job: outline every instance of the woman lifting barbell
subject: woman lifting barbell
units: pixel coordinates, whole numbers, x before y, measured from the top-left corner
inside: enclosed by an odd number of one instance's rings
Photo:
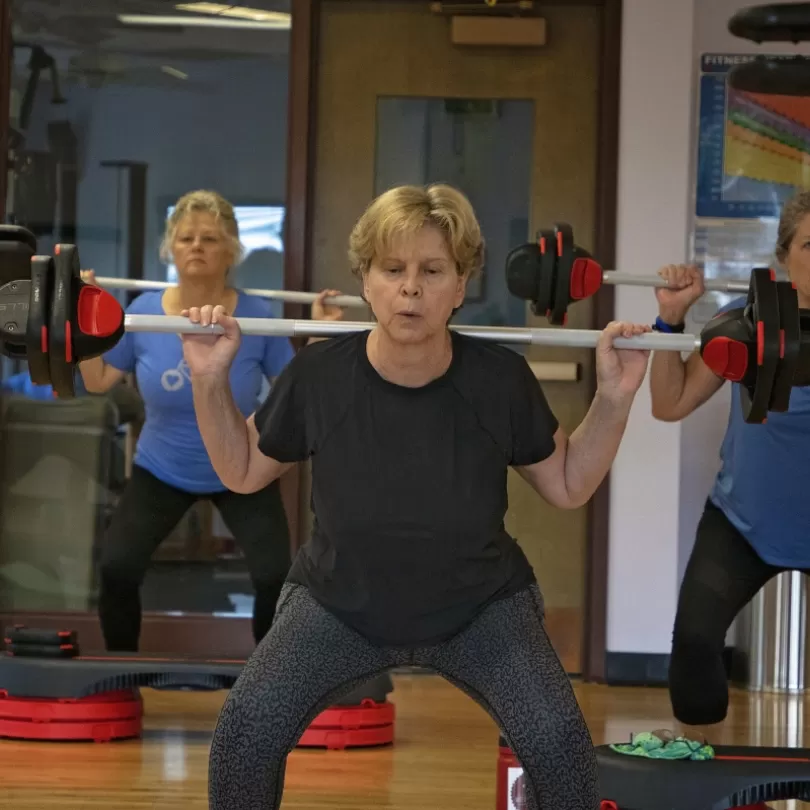
[[[240,344],[240,329],[223,307],[192,308],[188,314],[194,323],[220,323],[225,334],[183,334],[200,430],[216,471],[230,488],[247,494],[264,488],[292,463],[312,459],[313,535],[294,561],[271,630],[258,646],[227,699],[214,735],[209,776],[210,806],[216,810],[280,807],[285,759],[315,715],[344,694],[389,667],[412,664],[434,670],[473,697],[494,718],[526,770],[529,788],[528,806],[537,810],[598,810],[600,802],[595,754],[573,690],[543,627],[543,601],[532,569],[518,544],[503,530],[510,465],[547,501],[563,510],[587,503],[614,461],[634,397],[646,373],[648,351],[614,348],[614,338],[644,334],[650,327],[615,322],[605,329],[596,348],[598,391],[586,417],[569,438],[559,425],[524,357],[508,348],[447,330],[451,315],[463,302],[467,281],[482,268],[483,240],[469,200],[448,186],[394,188],[374,201],[358,221],[350,237],[350,261],[375,316],[375,328],[338,337],[304,348],[283,372],[264,404],[246,422],[229,385],[229,368]]]
[[[764,425],[750,425],[743,420],[739,403],[739,384],[732,384],[732,404],[720,454],[721,466],[697,528],[696,537],[680,589],[673,634],[669,681],[670,695],[675,718],[705,735],[708,727],[725,719],[728,707],[728,683],[723,658],[726,634],[737,614],[770,578],[785,570],[810,571],[810,499],[807,495],[806,472],[810,449],[810,387],[793,387],[787,413],[770,413]],[[724,384],[694,353],[684,362],[678,352],[654,352],[650,376],[653,416],[664,421],[679,421],[707,402]],[[796,194],[783,208],[778,228],[776,255],[796,287],[800,309],[810,309],[810,191]],[[703,278],[695,267],[668,266],[660,273],[674,289],[660,288],[656,291],[659,307],[658,328],[662,331],[680,331],[690,306],[704,294]],[[733,301],[726,309],[744,306],[745,298]]]
[[[134,371],[146,408],[145,423],[138,441],[132,474],[103,539],[101,551],[99,613],[106,648],[111,651],[138,651],[141,622],[140,589],[153,553],[195,502],[207,498],[217,507],[244,555],[255,593],[252,628],[256,642],[264,636],[272,622],[275,606],[291,562],[289,530],[277,480],[248,495],[229,491],[212,467],[199,433],[193,407],[188,368],[183,358],[181,342],[175,334],[128,334],[104,356],[79,363],[85,385],[90,392],[103,393]],[[163,259],[175,261],[179,279],[177,286],[161,291],[143,293],[130,304],[127,313],[177,315],[185,308],[214,301],[245,317],[271,317],[270,303],[228,285],[228,275],[242,255],[238,224],[231,204],[215,192],[197,190],[180,198],[167,222],[161,253]],[[295,354],[288,338],[251,336],[244,341],[233,363],[231,378],[237,405],[246,416],[256,409],[264,379],[274,380]],[[323,304],[323,298],[336,292],[324,291],[311,307],[313,319],[339,320],[342,310]],[[92,281],[92,273],[84,273],[84,281]]]

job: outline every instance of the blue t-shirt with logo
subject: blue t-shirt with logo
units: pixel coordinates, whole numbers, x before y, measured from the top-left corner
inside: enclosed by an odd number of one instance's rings
[[[743,419],[740,398],[740,384],[733,384],[728,426],[720,451],[721,467],[710,495],[711,500],[718,506],[764,561],[773,565],[789,568],[810,568],[810,498],[807,493],[810,467],[810,388],[792,388],[789,411],[782,413],[769,413],[765,424],[748,424]],[[733,302],[722,310],[744,306],[742,299]]]
[[[192,493],[213,493],[226,489],[215,472],[207,453],[197,423],[190,382],[190,371],[183,357],[181,338],[175,334],[127,332],[119,343],[104,355],[104,362],[122,371],[136,374],[139,389],[145,405],[145,423],[138,441],[134,463],[169,485]],[[257,409],[265,380],[276,378],[293,356],[294,351],[288,337],[243,336],[240,347],[231,367],[230,381],[235,403],[246,418]],[[270,306],[264,299],[240,292],[234,314],[238,318],[272,318]],[[127,308],[127,314],[146,315],[164,315],[161,291],[141,293]]]

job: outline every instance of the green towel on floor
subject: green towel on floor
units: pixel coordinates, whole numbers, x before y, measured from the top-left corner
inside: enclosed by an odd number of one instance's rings
[[[670,732],[663,732],[657,731],[640,733],[632,736],[630,744],[611,744],[610,748],[617,753],[654,759],[691,760],[700,761],[714,759],[714,751],[711,745],[688,739],[684,737],[676,737]]]

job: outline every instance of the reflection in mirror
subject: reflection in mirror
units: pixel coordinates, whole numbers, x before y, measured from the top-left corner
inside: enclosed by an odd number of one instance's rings
[[[239,229],[240,237],[244,250],[243,258],[234,272],[230,282],[235,286],[244,289],[267,289],[280,290],[284,288],[283,234],[285,210],[283,205],[244,204],[231,199]],[[283,301],[268,301],[274,316],[283,317]],[[166,273],[167,281],[177,282],[177,269],[173,262],[169,262]],[[161,215],[168,219],[175,207],[172,203],[167,205]]]
[[[219,18],[192,8],[182,11],[159,1],[12,0],[13,49],[6,219],[35,231],[41,253],[51,253],[58,242],[77,243],[83,266],[102,276],[176,281],[177,269],[158,255],[167,217],[180,196],[198,188],[216,191],[234,205],[247,258],[230,276],[237,286],[283,289],[290,0],[252,0],[252,19]],[[157,414],[147,386],[161,379],[161,368],[148,381],[131,374],[103,395],[87,395],[79,379],[77,400],[58,402],[47,389],[32,387],[24,362],[2,359],[3,416],[0,503],[0,611],[86,612],[94,617],[98,608],[100,551],[110,523],[128,489],[144,425]],[[255,595],[243,556],[211,504],[203,498],[191,506],[154,549],[141,593],[143,611],[251,617]],[[161,437],[167,444],[193,441],[168,416],[188,421],[188,384],[179,352],[168,369],[182,385],[160,389],[164,398],[179,392],[175,411],[167,400],[160,405]],[[131,303],[136,294],[117,291],[122,304]],[[274,542],[289,543],[283,532]]]
[[[534,117],[534,103],[530,100],[382,97],[377,100],[377,122],[375,195],[395,185],[445,182],[458,188],[468,196],[480,221],[487,247],[483,273],[469,287],[464,306],[455,319],[456,324],[525,326],[527,305],[509,294],[504,277],[505,258],[510,250],[530,238],[529,225]]]

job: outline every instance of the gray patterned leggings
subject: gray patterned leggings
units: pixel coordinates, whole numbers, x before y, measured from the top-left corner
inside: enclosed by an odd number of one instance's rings
[[[316,715],[364,682],[394,666],[418,666],[434,671],[469,695],[490,714],[526,771],[529,810],[600,810],[598,775],[592,742],[569,681],[544,630],[542,601],[536,585],[489,606],[471,625],[449,641],[428,648],[394,649],[374,646],[319,605],[304,586],[287,584],[282,591],[273,627],[257,647],[224,704],[213,739],[209,775],[209,807],[213,810],[278,810],[281,804],[286,758]]]

